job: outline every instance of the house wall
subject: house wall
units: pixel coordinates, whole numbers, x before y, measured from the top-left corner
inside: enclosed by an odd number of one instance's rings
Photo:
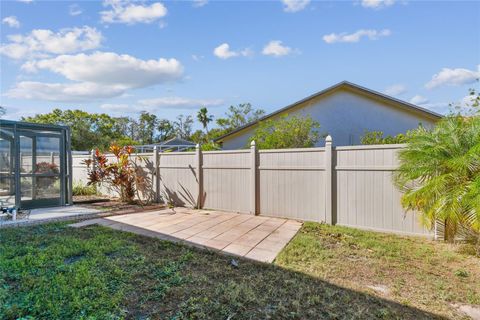
[[[330,134],[333,138],[335,145],[353,145],[360,144],[360,137],[364,135],[364,131],[383,131],[385,135],[396,135],[417,127],[421,122],[425,127],[429,127],[436,123],[434,119],[418,112],[404,109],[388,104],[382,100],[373,99],[346,89],[340,89],[333,92],[303,103],[286,112],[290,115],[304,116],[309,115],[320,124],[320,133]],[[223,144],[223,149],[228,150],[245,148],[256,127],[256,125],[224,139]],[[322,138],[316,145],[320,147],[325,143]],[[271,119],[277,119],[282,115],[275,115]]]

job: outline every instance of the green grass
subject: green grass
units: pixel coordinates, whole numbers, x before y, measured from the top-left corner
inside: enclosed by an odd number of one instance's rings
[[[451,305],[456,303],[480,305],[480,258],[462,252],[469,252],[464,245],[452,245],[415,237],[406,237],[358,230],[344,227],[323,225],[315,223],[306,223],[286,249],[277,258],[276,263],[288,269],[306,273],[314,277],[318,277],[347,288],[376,294],[397,302],[449,317],[457,317]],[[389,288],[388,294],[376,293],[366,286],[380,286]]]
[[[416,239],[402,238],[308,223],[281,254],[273,266],[240,259],[238,269],[230,264],[231,257],[96,226],[73,229],[62,222],[38,226],[0,230],[0,319],[270,319],[311,319],[315,318],[362,319],[428,319],[434,317],[433,313],[448,316],[453,315],[440,306],[444,301],[478,303],[480,288],[473,283],[479,278],[478,259],[451,251],[448,247]],[[388,297],[381,297],[365,289],[364,282],[392,286],[393,294]]]

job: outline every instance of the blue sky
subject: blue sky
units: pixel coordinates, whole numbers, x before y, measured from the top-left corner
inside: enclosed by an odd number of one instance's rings
[[[480,78],[480,2],[361,0],[351,2],[279,1],[246,2],[226,1],[63,1],[1,1],[1,105],[7,107],[7,118],[15,119],[37,113],[49,112],[53,107],[77,108],[92,112],[104,112],[114,115],[136,116],[142,109],[153,112],[161,118],[173,119],[179,114],[195,114],[200,105],[206,105],[215,116],[221,116],[229,105],[247,101],[270,112],[343,80],[347,80],[439,112],[446,112],[448,103],[463,100],[470,88],[479,86],[475,79]]]

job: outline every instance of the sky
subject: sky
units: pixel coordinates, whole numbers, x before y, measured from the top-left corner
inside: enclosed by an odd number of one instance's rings
[[[69,1],[13,0],[0,2],[1,37],[0,46],[0,104],[8,109],[4,118],[13,119],[49,112],[54,108],[82,110],[119,116],[137,116],[143,110],[155,113],[158,117],[173,120],[178,114],[195,115],[200,106],[206,106],[215,117],[222,116],[230,105],[247,102],[258,108],[271,112],[344,80],[372,89],[441,113],[447,112],[448,104],[463,101],[471,88],[479,88],[480,68],[480,1],[427,1],[369,0],[323,2],[304,0],[252,1],[139,1],[117,0],[93,1]]]

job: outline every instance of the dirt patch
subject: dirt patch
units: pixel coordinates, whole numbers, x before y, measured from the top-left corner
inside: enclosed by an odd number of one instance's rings
[[[468,316],[474,320],[480,320],[480,306],[476,306],[464,304],[453,304],[452,307],[453,307],[461,313],[462,313]]]
[[[367,288],[374,290],[374,291],[383,295],[388,295],[390,294],[390,290],[387,286],[383,285],[367,285]]]

